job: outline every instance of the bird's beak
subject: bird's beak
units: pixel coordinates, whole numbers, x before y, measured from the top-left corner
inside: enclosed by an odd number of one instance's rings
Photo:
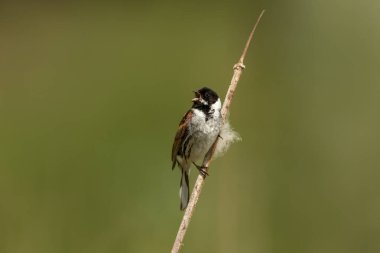
[[[193,91],[196,97],[192,99],[192,102],[197,102],[201,100],[201,97],[199,92],[197,91]]]

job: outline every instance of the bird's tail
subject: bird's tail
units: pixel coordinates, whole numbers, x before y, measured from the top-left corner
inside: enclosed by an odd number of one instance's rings
[[[189,201],[189,180],[188,171],[184,169],[182,169],[182,174],[180,184],[180,209],[182,210],[186,209],[187,206]]]

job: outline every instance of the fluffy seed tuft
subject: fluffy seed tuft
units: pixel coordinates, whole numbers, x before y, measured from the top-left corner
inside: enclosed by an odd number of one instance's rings
[[[237,132],[233,130],[229,122],[227,120],[223,125],[220,134],[221,137],[218,142],[216,148],[214,155],[215,157],[219,157],[223,155],[228,149],[232,143],[242,140],[240,136]]]

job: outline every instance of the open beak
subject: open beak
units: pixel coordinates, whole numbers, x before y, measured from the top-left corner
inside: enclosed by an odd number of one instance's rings
[[[201,100],[201,97],[199,92],[197,91],[193,91],[196,97],[192,99],[192,102],[197,102]]]

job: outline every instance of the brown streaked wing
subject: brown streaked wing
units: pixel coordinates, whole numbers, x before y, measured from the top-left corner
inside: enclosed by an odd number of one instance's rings
[[[193,114],[192,110],[189,110],[184,116],[180,122],[179,125],[174,141],[172,149],[172,161],[173,163],[172,168],[173,170],[176,164],[176,157],[183,142],[186,138],[188,127],[188,125]]]

